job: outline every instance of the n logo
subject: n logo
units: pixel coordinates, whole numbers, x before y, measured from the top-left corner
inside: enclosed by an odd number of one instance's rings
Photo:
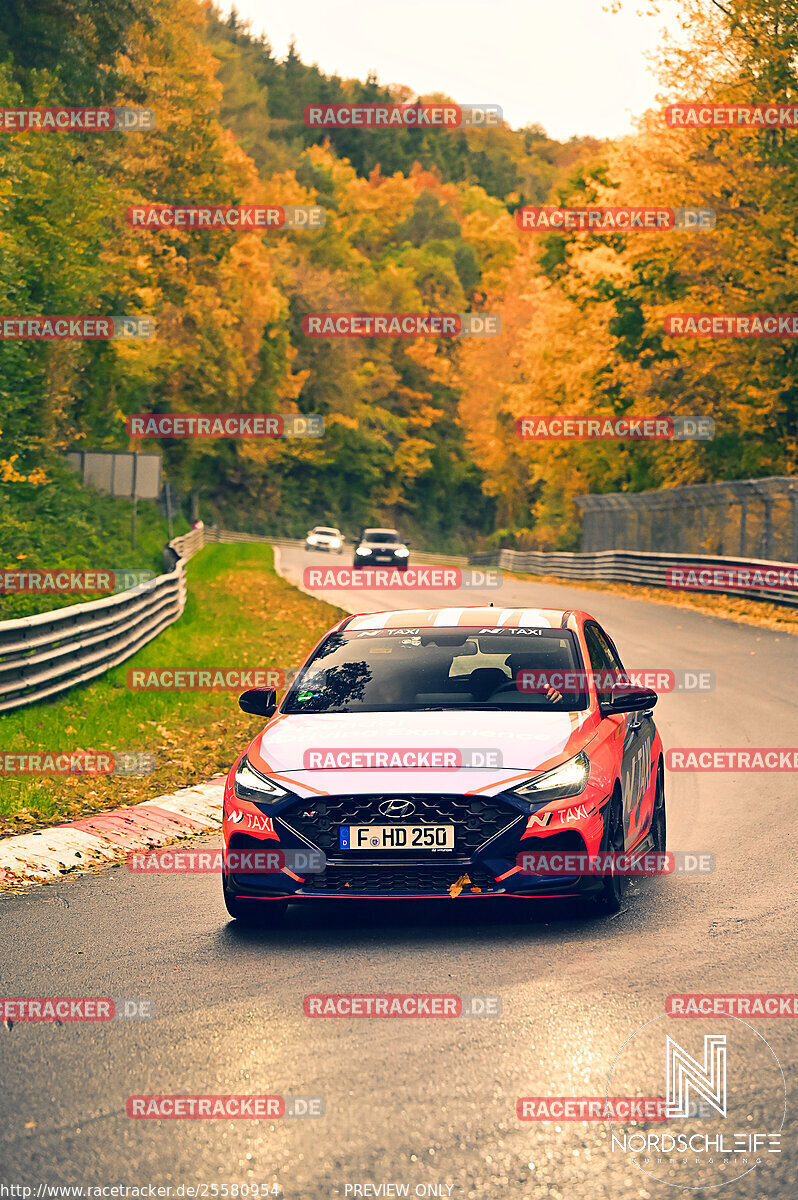
[[[693,1058],[671,1036],[666,1036],[667,1100],[667,1114],[669,1118],[690,1116],[689,1091],[702,1098],[724,1118],[727,1114],[726,1087],[726,1035],[713,1034],[704,1036],[704,1061],[703,1066]]]

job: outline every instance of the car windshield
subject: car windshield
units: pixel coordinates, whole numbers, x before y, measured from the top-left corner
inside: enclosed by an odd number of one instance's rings
[[[324,527],[315,527],[312,532],[316,534],[335,536],[339,536],[339,532],[337,529]]]
[[[363,541],[375,543],[398,543],[400,539],[398,535],[395,531],[378,530],[366,530],[364,534]]]
[[[588,700],[581,656],[573,633],[565,630],[521,628],[490,631],[482,628],[438,629],[405,629],[335,632],[324,641],[289,689],[280,711],[287,713],[387,712],[460,709],[573,711],[587,708]]]

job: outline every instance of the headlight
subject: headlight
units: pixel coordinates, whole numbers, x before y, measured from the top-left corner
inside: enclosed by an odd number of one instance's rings
[[[576,796],[582,792],[586,786],[590,775],[590,762],[585,752],[581,752],[575,757],[511,790],[512,794],[522,799],[531,811],[550,801]]]
[[[359,548],[355,551],[357,555],[367,556],[372,554],[371,549],[365,548]]]
[[[289,794],[286,789],[282,788],[255,770],[249,762],[245,755],[240,762],[234,778],[234,795],[240,799],[258,802],[275,802]]]
[[[401,547],[396,549],[394,553],[396,557],[409,557],[409,550],[404,547]]]

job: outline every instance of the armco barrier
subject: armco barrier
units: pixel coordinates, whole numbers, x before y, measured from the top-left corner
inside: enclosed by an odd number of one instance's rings
[[[204,530],[198,529],[175,539],[169,544],[177,558],[174,570],[117,595],[24,618],[0,622],[0,713],[58,694],[78,683],[87,682],[127,659],[181,616],[185,605],[186,589],[184,562],[205,545]]]
[[[76,684],[87,682],[127,659],[182,615],[186,599],[185,561],[209,542],[236,543],[265,542],[288,547],[303,547],[303,540],[251,535],[211,527],[197,529],[168,543],[176,562],[173,570],[121,594],[25,618],[0,622],[0,713],[58,694]],[[685,556],[621,550],[583,553],[501,550],[471,555],[473,565],[494,565],[506,570],[537,575],[551,575],[570,580],[620,582],[666,588],[668,568],[689,566],[783,571],[791,568],[789,564],[752,559],[705,556]],[[798,593],[775,588],[742,586],[722,588],[723,593],[798,607]],[[465,558],[410,551],[412,562],[463,565]]]
[[[472,555],[469,560],[472,564],[497,566],[505,570],[536,575],[549,575],[569,580],[619,582],[671,589],[668,583],[667,570],[674,568],[716,568],[724,570],[772,571],[798,573],[798,565],[755,559],[692,555],[667,554],[622,550],[612,550],[588,553],[521,551],[502,549]],[[705,591],[712,594],[725,594],[772,602],[798,608],[798,592],[766,587],[728,586],[720,588],[689,588],[690,592]]]
[[[164,555],[171,570],[146,583],[114,596],[24,618],[0,622],[0,712],[5,712],[58,694],[77,684],[88,682],[129,658],[182,615],[186,599],[185,562],[209,542],[234,543],[267,543],[288,547],[304,547],[304,540],[252,535],[212,527],[198,528],[169,542]],[[466,558],[413,553],[414,561],[465,565]]]

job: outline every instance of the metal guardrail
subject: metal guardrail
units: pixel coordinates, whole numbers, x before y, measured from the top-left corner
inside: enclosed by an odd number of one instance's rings
[[[788,573],[798,577],[798,565],[767,560],[687,554],[670,554],[622,550],[611,550],[588,553],[524,551],[503,549],[470,555],[470,562],[475,565],[496,566],[505,570],[536,575],[549,575],[568,580],[585,581],[621,582],[683,591],[730,595],[771,602],[798,608],[798,592],[777,587],[737,586],[675,588],[668,580],[667,572],[673,568],[700,571],[706,569],[737,573],[744,571],[765,573],[778,572],[776,579]]]
[[[182,615],[186,599],[185,562],[208,543],[267,543],[287,547],[304,547],[304,540],[252,535],[210,526],[196,529],[169,542],[164,553],[167,572],[120,594],[31,616],[0,622],[0,712],[6,712],[65,691],[75,685],[89,682],[132,656]],[[414,562],[467,563],[465,558],[413,553]]]
[[[182,615],[186,598],[185,562],[208,543],[267,543],[289,547],[304,547],[304,540],[253,535],[210,527],[197,529],[170,542],[167,549],[175,564],[171,571],[118,595],[0,624],[0,712],[9,711],[92,680],[132,656]],[[462,557],[411,551],[411,561],[423,563],[493,565],[513,572],[553,576],[568,580],[620,582],[671,589],[666,573],[673,568],[759,571],[798,574],[798,566],[768,560],[616,550],[587,553],[519,551],[504,549]],[[798,592],[774,586],[727,586],[693,589],[763,600],[798,608]]]
[[[251,534],[227,530],[214,526],[205,528],[205,541],[228,544],[241,543],[268,543],[280,546],[300,546],[304,544],[302,540]]]
[[[176,558],[174,570],[117,595],[23,618],[0,622],[0,713],[58,694],[77,684],[92,680],[130,657],[181,616],[186,600],[185,562],[205,544],[204,530],[194,530],[173,540],[169,546]]]

